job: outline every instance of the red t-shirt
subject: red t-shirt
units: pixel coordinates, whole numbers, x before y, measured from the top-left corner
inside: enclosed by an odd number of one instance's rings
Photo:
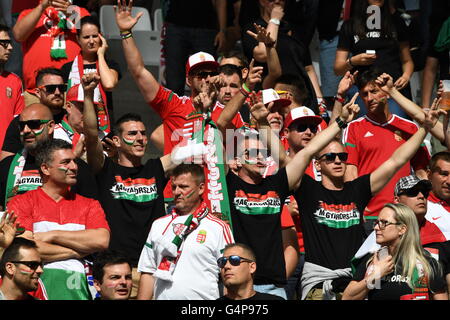
[[[350,123],[344,132],[343,140],[347,151],[349,154],[347,164],[355,165],[358,169],[358,176],[368,174],[374,171],[383,163],[390,158],[394,151],[413,135],[418,130],[417,125],[410,121],[402,118],[394,114],[389,121],[382,124],[374,122],[366,116],[360,118]],[[422,145],[412,159],[399,170],[395,174],[384,188],[376,195],[372,199],[367,206],[364,215],[374,217],[378,216],[385,203],[393,202],[395,185],[400,178],[411,174],[411,169],[417,170],[422,169],[426,169],[430,159],[430,155],[425,145]]]
[[[71,231],[102,228],[110,230],[109,226],[106,220],[105,214],[99,202],[96,200],[84,197],[78,194],[70,193],[68,197],[64,198],[57,202],[47,194],[40,188],[16,196],[9,201],[8,206],[8,211],[14,211],[17,215],[17,220],[25,230],[33,232],[37,230],[62,230]]]
[[[40,0],[13,0],[12,4],[11,13],[14,14],[18,14],[23,11],[27,9],[31,9],[36,7],[39,4]]]
[[[47,13],[49,9],[49,7],[40,18],[33,31],[27,39],[22,44],[22,48],[24,56],[23,61],[23,77],[26,89],[31,89],[35,88],[35,80],[36,72],[40,69],[50,67],[60,68],[66,63],[74,60],[79,53],[81,51],[76,38],[76,29],[65,31],[65,39],[67,58],[55,59],[51,58],[50,53],[53,42],[53,38],[51,35],[51,26],[55,26],[58,22],[51,19]],[[73,12],[70,16],[71,21],[75,22],[79,19],[75,15],[82,17],[90,15],[86,9],[77,7],[80,11],[76,13]],[[19,16],[18,21],[22,19],[33,10],[29,9],[22,12]]]
[[[22,83],[20,78],[16,75],[12,73],[4,71],[0,76],[0,108],[1,112],[0,123],[0,150],[2,146],[5,136],[6,131],[10,123],[13,118],[21,113],[24,107],[24,100],[23,96]]]
[[[180,97],[169,89],[160,86],[158,93],[150,104],[153,109],[159,114],[163,121],[164,137],[164,155],[170,153],[175,145],[179,143],[184,139],[188,139],[192,136],[194,124],[194,122],[186,119],[187,116],[195,111],[195,110],[190,97],[184,96]],[[224,107],[221,103],[216,103],[211,113],[211,119],[216,123]],[[240,128],[245,124],[239,112],[233,119],[231,123],[234,128]],[[171,184],[170,180],[164,191],[164,197],[168,199],[172,198]],[[205,196],[208,194],[205,191]]]

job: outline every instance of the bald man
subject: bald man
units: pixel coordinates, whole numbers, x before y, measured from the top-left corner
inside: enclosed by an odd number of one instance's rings
[[[25,146],[21,151],[13,155],[7,157],[0,162],[0,204],[4,209],[6,203],[13,197],[18,194],[24,193],[27,191],[36,189],[43,184],[36,165],[34,156],[41,143],[53,138],[55,124],[51,110],[46,106],[39,103],[29,105],[23,110],[19,117],[19,126],[21,143]],[[96,184],[88,166],[82,161],[77,161],[79,168],[77,184],[71,190],[86,197],[92,198],[96,198]]]

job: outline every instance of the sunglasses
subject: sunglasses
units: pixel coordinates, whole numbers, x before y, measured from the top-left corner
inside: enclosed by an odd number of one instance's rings
[[[196,72],[195,77],[202,79],[206,79],[209,75],[209,77],[217,76],[218,74],[218,72],[214,71],[209,72],[205,71],[201,71],[197,73]]]
[[[51,85],[46,85],[40,86],[38,87],[42,89],[45,88],[46,93],[52,94],[58,89],[61,94],[67,90],[67,84],[49,84]]]
[[[387,226],[392,225],[401,225],[401,223],[399,222],[396,223],[387,221],[385,220],[375,220],[373,224],[374,228],[378,225],[380,229],[380,230],[384,230]]]
[[[322,155],[317,159],[320,160],[324,157],[326,161],[330,162],[334,162],[337,156],[341,162],[346,162],[348,158],[348,153],[344,152],[340,152],[342,153],[326,153]]]
[[[405,195],[408,197],[416,197],[420,192],[427,199],[430,192],[430,190],[423,190],[423,188],[414,188],[414,187],[412,188],[403,190],[397,194],[400,196],[401,195]]]
[[[313,133],[315,134],[318,130],[318,126],[317,125],[307,124],[295,124],[291,126],[290,127],[291,130],[295,130],[298,132],[304,132],[308,129]]]
[[[35,270],[39,267],[43,268],[43,263],[39,261],[10,261],[11,263],[18,264],[23,264],[30,268],[30,269]]]
[[[10,45],[12,44],[12,41],[9,39],[2,39],[4,40],[0,40],[0,45],[5,49]]]
[[[247,262],[249,263],[254,261],[252,260],[235,255],[232,255],[228,257],[221,257],[216,261],[220,269],[224,268],[227,262],[228,260],[232,266],[238,266],[243,262]]]
[[[27,126],[32,130],[35,130],[40,128],[42,124],[48,123],[48,122],[52,120],[41,120],[35,119],[37,120],[19,121],[19,127],[20,131],[23,131],[26,125]]]

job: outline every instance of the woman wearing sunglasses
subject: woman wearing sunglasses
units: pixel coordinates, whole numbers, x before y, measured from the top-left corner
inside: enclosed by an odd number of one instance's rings
[[[378,218],[374,223],[376,234],[376,242],[383,247],[375,253],[366,255],[357,266],[352,280],[344,292],[342,299],[353,300],[360,300],[364,299],[375,300],[448,300],[445,281],[439,263],[426,251],[422,247],[420,240],[418,223],[414,213],[407,205],[387,203],[382,210]]]

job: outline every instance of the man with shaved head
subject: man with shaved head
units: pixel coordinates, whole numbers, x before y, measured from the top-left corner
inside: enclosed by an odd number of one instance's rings
[[[16,195],[32,190],[37,189],[42,183],[34,157],[38,149],[40,144],[53,138],[55,123],[51,110],[43,104],[38,103],[30,105],[24,109],[18,118],[18,128],[20,132],[20,140],[23,147],[20,151],[15,154],[11,155],[0,161],[0,206],[4,207],[9,200]],[[71,190],[75,192],[79,191],[80,194],[87,197],[96,197],[96,184],[88,167],[82,160],[76,160],[79,167],[77,183]]]

